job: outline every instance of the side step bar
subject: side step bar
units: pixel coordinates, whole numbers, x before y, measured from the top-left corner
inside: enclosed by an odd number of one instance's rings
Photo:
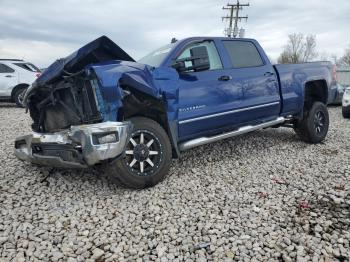
[[[233,131],[210,137],[203,137],[187,141],[180,144],[179,143],[179,147],[180,151],[184,151],[198,146],[218,141],[224,139],[247,133],[257,130],[269,127],[280,124],[286,121],[287,120],[283,117],[279,117],[274,120],[266,122],[257,125],[251,126],[252,125],[247,126],[244,126],[234,131]]]

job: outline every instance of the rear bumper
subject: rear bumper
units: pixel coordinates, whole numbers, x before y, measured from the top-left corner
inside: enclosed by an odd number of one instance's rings
[[[129,122],[105,122],[96,124],[73,126],[69,129],[64,131],[53,133],[33,133],[29,135],[18,137],[15,141],[15,154],[19,159],[36,164],[62,168],[85,168],[97,164],[104,160],[116,158],[122,154],[131,132],[133,125]]]

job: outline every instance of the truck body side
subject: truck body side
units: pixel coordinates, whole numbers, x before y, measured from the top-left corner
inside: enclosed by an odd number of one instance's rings
[[[328,87],[332,81],[327,62],[308,63],[293,65],[272,65],[262,48],[256,40],[250,39],[241,39],[229,40],[225,38],[189,38],[178,43],[157,68],[151,68],[141,65],[132,65],[133,69],[137,68],[141,73],[134,71],[120,82],[120,88],[128,87],[132,91],[137,89],[147,94],[143,98],[151,97],[164,106],[152,115],[145,114],[145,108],[141,107],[125,117],[119,115],[119,120],[138,115],[150,117],[160,122],[167,131],[172,140],[176,155],[179,151],[178,145],[189,140],[213,135],[234,130],[247,125],[253,125],[275,119],[279,116],[293,118],[301,118],[303,113],[305,94],[305,88],[312,90],[313,99],[327,103]],[[171,67],[173,62],[189,44],[206,42],[213,42],[220,58],[221,65],[220,69],[195,72],[178,73]],[[232,41],[250,43],[257,51],[263,64],[251,67],[234,68],[230,59],[230,55],[223,43]],[[117,81],[115,71],[126,72],[113,64],[92,67],[99,77],[100,83],[107,81],[106,72],[111,75],[113,79],[112,83]],[[112,100],[111,104],[118,104],[120,109],[123,103],[119,100]],[[109,120],[116,119],[113,114]],[[138,98],[142,99],[143,94],[139,94]],[[107,70],[109,66],[116,69]],[[230,78],[222,80],[223,76]],[[161,114],[161,118],[156,117]]]
[[[121,158],[118,165],[124,173],[135,172],[137,179],[131,183],[128,177],[121,177],[131,185],[135,182],[135,187],[141,187],[156,183],[137,177],[143,174],[145,158],[139,156],[139,152],[148,152],[144,145],[144,136],[138,138],[139,144],[129,138],[133,136],[133,126],[139,121],[153,127],[157,122],[158,127],[148,134],[151,138],[154,130],[163,129],[171,143],[172,152],[170,157],[178,157],[181,151],[200,145],[267,127],[285,125],[293,126],[299,130],[305,126],[305,119],[311,122],[307,113],[311,110],[323,113],[323,118],[328,118],[328,114],[322,105],[327,105],[330,87],[334,81],[330,69],[330,62],[320,62],[291,65],[272,65],[264,51],[257,41],[252,39],[232,39],[220,37],[197,37],[184,39],[154,53],[163,55],[155,65],[138,63],[106,37],[101,37],[64,59],[56,62],[30,87],[25,96],[25,100],[33,121],[33,135],[22,137],[16,140],[16,154],[20,159],[42,164],[54,165],[56,161],[60,167],[85,167],[103,162]],[[198,70],[193,69],[194,59],[203,59],[192,56],[193,48],[205,47],[205,58],[208,62],[205,69]],[[132,155],[137,153],[140,160],[139,170],[132,169],[135,159],[125,165],[121,164],[126,153]],[[181,70],[175,68],[176,61],[190,62],[189,69]],[[328,129],[328,122],[327,129],[316,140],[323,140]],[[135,150],[126,149],[131,140]],[[159,146],[152,154],[158,154],[163,146]],[[155,137],[148,142],[150,146],[159,138]],[[320,102],[318,108],[314,109],[315,102]],[[148,168],[153,167],[153,163],[150,159]],[[305,139],[310,140],[310,131]]]

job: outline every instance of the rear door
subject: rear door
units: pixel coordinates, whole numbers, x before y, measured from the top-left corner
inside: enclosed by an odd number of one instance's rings
[[[0,96],[3,97],[10,97],[13,87],[17,85],[18,79],[17,72],[16,74],[15,70],[3,63],[0,63]]]
[[[257,120],[263,120],[277,117],[280,112],[280,98],[278,82],[274,68],[268,60],[266,56],[262,53],[261,48],[255,41],[249,40],[222,40],[223,48],[231,65],[230,72],[234,86],[241,86],[243,91],[240,111],[236,113],[240,115],[241,124]]]

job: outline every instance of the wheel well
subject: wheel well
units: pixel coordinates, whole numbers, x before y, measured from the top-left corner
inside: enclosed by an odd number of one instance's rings
[[[123,100],[123,107],[119,110],[118,115],[118,121],[122,121],[128,119],[132,117],[144,117],[149,118],[155,121],[163,127],[167,134],[171,142],[173,153],[173,157],[177,158],[179,157],[179,153],[177,149],[177,145],[174,145],[174,143],[168,122],[167,115],[167,111],[163,102],[145,94],[134,89],[129,87],[123,87],[124,90],[132,90]]]
[[[14,96],[17,91],[18,90],[20,89],[29,87],[29,85],[27,84],[19,84],[15,86],[12,90],[11,95],[11,99],[14,100]]]
[[[321,103],[327,104],[328,96],[328,88],[327,84],[325,80],[318,80],[314,81],[306,82],[305,87],[305,91],[304,102],[307,107],[309,107],[316,101],[323,102]]]

